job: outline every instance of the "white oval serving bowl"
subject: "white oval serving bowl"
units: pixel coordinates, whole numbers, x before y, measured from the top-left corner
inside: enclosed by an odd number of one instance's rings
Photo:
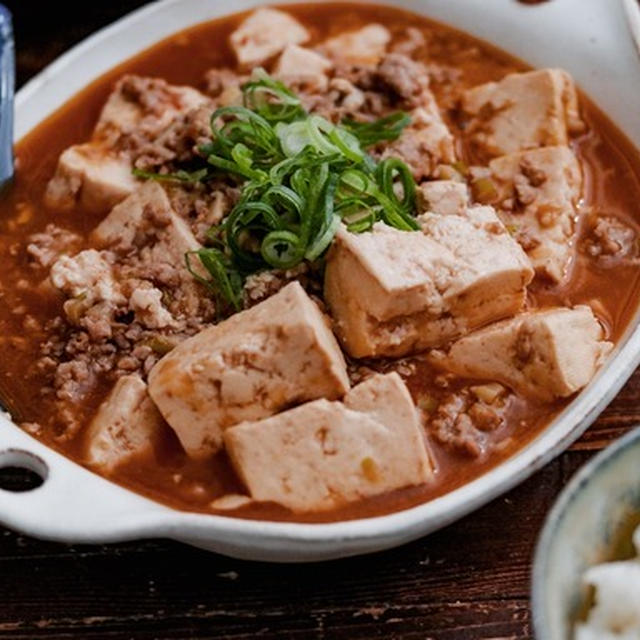
[[[576,440],[616,394],[640,361],[640,331],[637,317],[605,366],[591,383],[549,427],[520,452],[479,478],[435,500],[395,514],[360,520],[327,524],[307,524],[254,521],[176,511],[132,493],[96,475],[43,445],[0,415],[0,467],[19,463],[45,474],[44,485],[32,491],[18,494],[0,490],[0,524],[37,537],[68,542],[106,542],[147,537],[167,537],[238,558],[288,562],[322,560],[376,551],[406,543],[453,522],[521,482]],[[388,0],[392,4],[442,21],[489,41],[535,66],[562,66],[571,72],[580,85],[636,144],[640,147],[640,66],[621,1],[585,0],[556,0],[531,7],[512,0]],[[173,33],[197,23],[262,4],[256,0],[164,0],[143,8],[89,38],[53,63],[19,92],[16,99],[16,140],[20,138],[102,73]]]
[[[640,426],[599,454],[580,470],[563,491],[549,515],[536,549],[532,578],[532,598],[533,620],[537,638],[548,640],[570,640],[574,623],[588,596],[588,590],[581,577],[589,567],[612,560],[613,549],[622,528],[631,516],[640,514]]]

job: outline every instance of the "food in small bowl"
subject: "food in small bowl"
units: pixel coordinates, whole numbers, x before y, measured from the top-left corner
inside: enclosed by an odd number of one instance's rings
[[[564,490],[549,516],[537,547],[533,572],[533,616],[537,637],[547,640],[634,640],[640,636],[640,429],[636,429],[597,456],[582,469]]]
[[[597,565],[585,571],[584,582],[594,588],[593,601],[586,616],[586,620],[576,623],[575,640],[634,640],[640,637],[640,527],[634,534],[636,555],[631,559]]]

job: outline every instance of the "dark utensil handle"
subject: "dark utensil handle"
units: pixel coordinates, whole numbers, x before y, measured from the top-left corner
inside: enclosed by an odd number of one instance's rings
[[[14,171],[13,148],[14,87],[15,83],[15,53],[11,13],[4,5],[0,4],[0,188],[12,179]]]

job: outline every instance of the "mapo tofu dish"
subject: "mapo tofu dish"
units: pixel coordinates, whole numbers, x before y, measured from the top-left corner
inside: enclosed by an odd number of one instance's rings
[[[16,179],[0,201],[3,268],[0,277],[0,397],[16,424],[70,458],[117,483],[179,509],[274,520],[335,521],[388,513],[422,503],[472,480],[526,446],[589,383],[633,318],[639,286],[638,249],[639,155],[614,125],[578,90],[567,70],[531,69],[488,44],[430,20],[392,8],[332,3],[266,8],[200,25],[167,39],[100,78],[16,144]]]

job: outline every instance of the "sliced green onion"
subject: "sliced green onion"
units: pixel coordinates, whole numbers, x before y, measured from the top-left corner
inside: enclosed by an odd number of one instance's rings
[[[283,230],[269,232],[264,238],[261,245],[261,253],[264,260],[267,264],[275,268],[286,269],[293,267],[300,262],[304,255],[304,251],[299,238],[294,232]]]
[[[307,125],[305,121],[296,121],[288,124],[281,122],[277,124],[275,130],[284,154],[288,157],[295,156],[304,150],[307,146],[311,145],[311,139],[307,129]]]
[[[352,133],[359,141],[361,145],[365,148],[376,144],[383,141],[392,141],[397,139],[403,131],[411,122],[410,118],[405,112],[396,112],[372,122],[360,122],[350,119],[343,120],[342,126]]]
[[[392,200],[396,200],[401,207],[408,211],[413,211],[416,206],[416,189],[414,179],[407,165],[398,158],[391,157],[385,159],[379,164],[376,172],[380,186],[385,195]],[[400,201],[397,197],[395,189],[395,177],[399,179],[404,197]]]
[[[241,299],[242,279],[239,273],[235,270],[228,257],[222,252],[213,248],[205,248],[195,251],[190,251],[185,254],[186,266],[191,275],[205,286],[213,291],[215,295],[219,295],[237,311],[241,309]],[[191,259],[192,255],[197,255],[205,269],[212,275],[212,281],[207,280],[197,273],[192,266]]]
[[[244,106],[256,112],[270,122],[287,122],[305,115],[300,99],[282,83],[270,77],[262,68],[254,69],[252,79],[242,86]]]
[[[304,202],[300,195],[290,188],[282,185],[274,185],[265,192],[262,197],[262,202],[272,203],[281,207],[286,211],[299,217],[304,207]]]
[[[376,222],[377,218],[375,210],[358,199],[353,199],[354,202],[340,209],[342,220],[347,227],[347,230],[354,233],[361,233],[370,230]],[[349,201],[344,201],[344,205]]]
[[[327,155],[339,153],[339,148],[331,142],[324,134],[330,131],[333,125],[323,118],[319,116],[310,116],[306,121],[307,131],[312,144],[318,152]]]
[[[348,131],[334,126],[328,135],[332,143],[350,160],[357,163],[364,161],[365,155],[361,148],[357,137],[352,134]]]
[[[234,309],[240,308],[242,282],[247,275],[265,268],[291,268],[303,260],[316,261],[326,252],[342,222],[353,233],[365,232],[380,220],[398,229],[413,230],[419,228],[414,218],[416,186],[409,168],[399,158],[387,158],[378,164],[364,149],[369,146],[398,138],[411,119],[405,113],[397,112],[371,122],[346,121],[337,125],[318,115],[306,112],[299,97],[283,84],[272,78],[262,69],[256,69],[250,80],[243,85],[243,105],[218,108],[211,116],[211,140],[197,149],[201,157],[172,173],[134,172],[140,178],[187,182],[205,182],[215,178],[231,178],[241,189],[240,199],[220,225],[210,228],[205,241],[212,246],[186,254],[187,267],[195,278],[209,288],[219,300]],[[211,279],[193,270],[189,259],[198,254]]]
[[[328,247],[332,241],[341,223],[341,219],[338,214],[332,216],[330,223],[308,248],[304,255],[307,260],[312,261],[316,260]]]
[[[244,201],[239,203],[229,215],[224,224],[226,241],[235,262],[242,271],[252,272],[264,266],[264,261],[261,256],[258,248],[251,247],[249,242],[252,232],[264,233],[274,229],[279,229],[280,221],[277,211],[271,206],[263,202]]]
[[[182,170],[172,173],[168,173],[164,174],[146,171],[134,168],[131,173],[136,177],[143,179],[150,179],[158,181],[193,183],[199,182],[205,180],[208,174],[208,169],[205,168],[190,172]]]

